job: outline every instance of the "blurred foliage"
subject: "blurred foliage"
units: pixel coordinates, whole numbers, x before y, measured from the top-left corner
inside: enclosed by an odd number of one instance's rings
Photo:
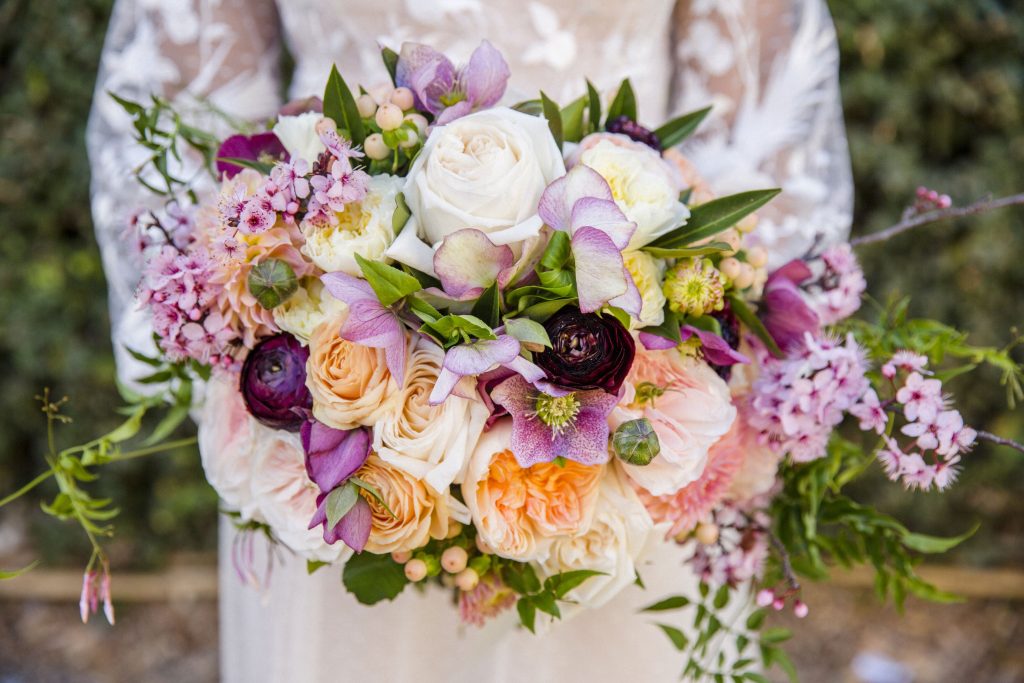
[[[115,425],[117,405],[103,274],[90,222],[84,128],[111,0],[8,0],[0,5],[0,220],[4,233],[0,251],[0,492],[10,490],[42,468],[44,418],[33,398],[46,386],[73,399],[65,411],[76,419],[59,436],[68,443],[84,441]],[[1024,3],[987,0],[834,0],[830,3],[840,36],[844,101],[857,189],[857,231],[878,230],[896,221],[920,183],[948,193],[958,202],[1024,190],[1024,7]],[[1014,324],[1024,326],[1023,211],[1018,208],[960,222],[941,224],[861,251],[873,296],[883,301],[894,290],[912,295],[911,315],[934,317],[972,331],[972,343],[1002,346]],[[969,457],[962,483],[946,494],[908,494],[879,475],[858,483],[856,497],[874,501],[921,531],[956,532],[981,518],[984,527],[963,549],[971,561],[1003,564],[1024,560],[1024,501],[1015,493],[1024,487],[1024,457],[983,445]],[[119,566],[157,564],[170,549],[215,547],[215,502],[193,451],[125,464],[101,485],[124,506],[112,559]],[[983,371],[950,383],[966,418],[978,427],[1024,439],[1023,410],[1009,411],[996,372]],[[34,512],[29,504],[33,538],[44,558],[78,561],[88,550],[75,532]]]

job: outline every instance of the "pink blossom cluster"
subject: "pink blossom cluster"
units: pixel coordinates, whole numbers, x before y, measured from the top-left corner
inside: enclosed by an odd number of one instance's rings
[[[139,297],[141,304],[150,308],[153,316],[154,329],[161,347],[172,360],[178,361],[191,358],[205,364],[217,364],[229,359],[226,354],[228,343],[236,337],[227,318],[212,308],[220,288],[211,282],[216,270],[216,262],[205,249],[194,249],[185,253],[172,246],[165,246],[147,264]]]
[[[948,194],[941,194],[934,190],[922,186],[917,188],[915,195],[915,202],[910,210],[914,213],[924,213],[936,210],[940,210],[948,208],[952,206],[952,201]]]
[[[790,355],[783,359],[768,357],[763,360],[762,373],[754,383],[750,397],[750,425],[761,432],[761,440],[783,454],[788,454],[795,462],[807,462],[824,456],[828,440],[834,428],[842,422],[845,413],[858,403],[870,386],[865,376],[866,364],[863,351],[850,335],[843,342],[828,337],[816,338],[806,332],[802,345],[790,350]]]
[[[962,454],[970,449],[977,436],[976,431],[965,425],[960,412],[950,408],[948,398],[943,394],[941,381],[928,376],[927,357],[907,351],[896,353],[882,368],[882,374],[892,385],[895,397],[883,404],[873,390],[868,391],[859,405],[849,411],[860,420],[860,428],[884,434],[885,446],[877,455],[890,479],[903,482],[907,488],[944,490],[956,479]],[[888,422],[886,408],[901,413],[905,421],[899,431],[903,436],[913,440],[902,446],[898,439],[885,434]]]
[[[834,324],[854,314],[861,306],[861,296],[866,289],[867,284],[860,266],[849,244],[844,243],[829,248],[821,254],[821,261],[824,265],[824,271],[814,284],[804,288],[807,295],[808,303],[818,316],[822,325]]]
[[[515,605],[517,598],[515,593],[510,589],[493,573],[488,573],[477,585],[473,590],[459,592],[459,607],[460,617],[463,623],[475,625],[481,627],[489,620]]]
[[[309,180],[311,190],[307,207],[307,218],[326,222],[332,225],[338,224],[337,212],[342,212],[347,204],[361,201],[367,196],[370,177],[364,170],[353,168],[352,159],[362,157],[363,153],[352,148],[350,142],[342,138],[331,128],[320,129],[320,138],[328,150],[321,158],[327,157],[326,162],[327,173],[314,175]]]
[[[696,539],[689,541],[695,545],[690,561],[694,570],[703,582],[716,586],[726,585],[735,586],[761,576],[769,549],[769,540],[766,531],[770,524],[769,514],[762,510],[748,512],[735,505],[727,504],[714,511],[711,522],[719,531],[714,543],[702,543]]]
[[[135,242],[139,254],[143,253],[149,248],[157,245],[170,244],[180,249],[185,249],[193,241],[194,223],[191,209],[183,207],[178,201],[170,201],[164,206],[163,219],[150,209],[140,209],[129,216],[127,227],[124,234],[125,238]]]

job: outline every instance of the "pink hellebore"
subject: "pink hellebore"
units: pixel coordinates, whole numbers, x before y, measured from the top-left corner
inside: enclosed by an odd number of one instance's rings
[[[637,225],[628,220],[613,200],[611,189],[603,177],[590,167],[578,164],[564,176],[553,181],[545,190],[540,200],[538,212],[544,223],[553,229],[567,232],[571,239],[580,311],[590,314],[607,304],[621,308],[634,317],[639,317],[642,304],[641,297],[623,260],[621,252],[627,247]]]
[[[502,290],[511,279],[516,259],[511,248],[506,245],[495,245],[484,231],[473,228],[465,228],[448,235],[434,254],[433,261],[434,270],[440,280],[445,294],[460,301],[476,300],[491,284],[497,283]]]
[[[511,447],[518,464],[524,468],[561,457],[586,465],[594,465],[606,462],[609,457],[608,449],[609,429],[607,417],[618,401],[618,397],[599,389],[573,392],[559,397],[552,396],[534,388],[522,376],[514,375],[497,386],[490,395],[494,402],[503,406],[512,416],[513,424]]]
[[[680,330],[681,341],[685,342],[693,336],[697,336],[701,344],[705,360],[710,364],[720,366],[730,366],[736,364],[746,364],[751,361],[743,354],[735,350],[720,336],[712,332],[689,325],[683,325]],[[661,350],[674,348],[678,345],[672,340],[659,335],[641,331],[639,335],[640,341],[647,350]]]
[[[820,325],[819,317],[806,302],[800,290],[799,285],[813,276],[811,270],[803,261],[796,259],[786,264],[771,274],[765,285],[760,316],[769,333],[783,350],[798,346],[803,342],[805,333],[809,332],[813,335],[817,335]]]
[[[336,298],[346,303],[349,311],[340,331],[340,336],[344,339],[367,347],[384,349],[386,364],[393,378],[399,386],[403,385],[406,359],[406,338],[402,323],[394,311],[382,304],[368,282],[342,272],[324,274],[320,279],[328,291]]]
[[[510,72],[508,65],[498,50],[485,39],[474,51],[467,64],[457,69],[446,56],[425,44],[403,43],[396,69],[396,84],[410,89],[414,95],[416,108],[434,114],[436,125],[443,125],[472,112],[494,106],[504,94]]]
[[[369,430],[365,428],[349,430],[336,430],[312,419],[303,424],[301,431],[301,439],[306,456],[305,461],[308,475],[321,490],[317,498],[317,508],[308,529],[323,525],[323,536],[326,543],[332,544],[340,540],[357,552],[362,552],[371,531],[371,513],[368,503],[359,495],[354,505],[333,528],[328,528],[327,500],[331,492],[347,483],[348,479],[362,466],[369,454],[371,443]]]
[[[510,335],[501,334],[492,340],[482,340],[452,347],[446,352],[441,370],[429,398],[429,404],[434,405],[442,404],[463,377],[480,375],[500,367],[507,368],[531,384],[544,383],[545,375],[544,371],[521,355],[521,346],[519,341]]]

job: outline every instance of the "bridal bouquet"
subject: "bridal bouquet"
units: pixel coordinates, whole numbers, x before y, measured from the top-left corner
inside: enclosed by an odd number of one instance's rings
[[[61,493],[48,511],[82,521],[94,542],[111,510],[78,487],[90,467],[152,451],[192,409],[199,412],[199,448],[207,477],[238,524],[308,559],[310,572],[329,564],[361,603],[393,599],[410,585],[432,583],[454,592],[463,621],[478,625],[511,608],[529,630],[566,607],[596,608],[642,578],[643,562],[658,545],[673,544],[701,580],[700,595],[668,597],[650,610],[696,609],[697,641],[667,623],[662,629],[689,658],[689,675],[713,674],[719,664],[706,658],[713,638],[736,638],[741,652],[753,641],[768,609],[790,606],[803,617],[798,575],[823,579],[828,564],[872,563],[881,593],[947,598],[912,572],[918,553],[945,550],[961,540],[925,537],[846,497],[841,488],[877,460],[888,476],[914,490],[944,489],[954,482],[963,457],[979,436],[951,406],[936,365],[951,357],[1002,363],[1014,393],[1020,373],[1004,350],[978,349],[939,323],[908,320],[897,303],[874,322],[852,320],[867,285],[849,244],[830,245],[785,264],[758,243],[756,211],[779,193],[775,188],[717,197],[675,147],[696,129],[708,109],[684,115],[652,130],[641,125],[628,80],[608,99],[592,87],[563,108],[544,95],[511,107],[499,106],[510,71],[500,54],[485,41],[462,68],[427,46],[411,44],[382,53],[393,83],[354,91],[333,69],[323,99],[291,104],[265,128],[220,140],[187,125],[159,98],[149,107],[120,99],[153,157],[139,180],[166,197],[161,209],[137,213],[131,227],[146,261],[138,299],[151,313],[159,355],[131,352],[154,370],[140,383],[169,388],[155,396],[124,389],[132,417],[119,432],[53,455]],[[203,153],[218,186],[204,195],[173,171],[181,143]],[[83,617],[110,598],[109,566],[96,543],[83,588]],[[136,434],[144,411],[169,404],[172,412],[142,450],[124,451],[118,444]],[[758,603],[744,627],[727,628],[717,614],[736,596]],[[762,632],[759,651],[767,664],[790,665],[776,644],[786,636],[777,629]],[[913,215],[946,209],[949,199],[923,191]],[[257,580],[242,535],[235,560],[243,580]],[[728,673],[760,681],[746,658]],[[46,399],[44,410],[56,420],[58,404]]]

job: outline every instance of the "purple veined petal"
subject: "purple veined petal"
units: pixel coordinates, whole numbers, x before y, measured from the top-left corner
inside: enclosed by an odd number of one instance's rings
[[[327,518],[326,513],[326,500],[328,493],[321,492],[316,498],[317,507],[307,529],[311,530],[320,525],[326,525]],[[325,527],[324,532],[324,540],[329,544],[337,541],[337,537],[333,540],[328,540],[328,531]]]
[[[400,388],[404,383],[404,378],[406,367],[406,359],[407,353],[406,338],[401,326],[399,321],[397,334],[401,341],[390,343],[384,346],[385,352],[385,362],[391,375]],[[396,316],[394,321],[398,321]]]
[[[637,227],[635,223],[628,220],[625,215],[613,200],[594,197],[581,197],[572,205],[570,223],[572,232],[583,227],[592,227],[600,230],[609,236],[620,251],[627,247]]]
[[[627,289],[625,294],[621,295],[610,300],[609,304],[619,308],[627,312],[634,318],[640,318],[643,303],[642,296],[636,286],[631,274],[628,269],[623,266],[623,276],[625,280]]]
[[[439,405],[445,401],[452,392],[457,384],[461,380],[461,376],[446,368],[442,367],[427,402],[431,405]]]
[[[443,126],[471,113],[473,108],[471,103],[466,100],[462,100],[449,107],[444,108],[438,115],[434,122],[434,126]]]
[[[698,337],[702,346],[705,359],[712,364],[722,366],[751,363],[749,359],[744,355],[735,350],[721,337],[715,333],[697,328],[691,325],[684,325],[681,330],[681,337],[684,342],[694,335]]]
[[[305,422],[301,430],[301,437],[306,456],[305,460],[307,473],[322,492],[328,492],[334,489],[362,466],[370,452],[370,435],[368,429],[339,430],[328,427],[318,422]]]
[[[320,279],[328,291],[336,298],[350,305],[360,300],[371,299],[377,302],[377,298],[369,283],[365,280],[342,272],[335,272],[322,275]]]
[[[780,267],[771,274],[769,280],[776,280],[780,278],[784,278],[797,285],[812,277],[813,274],[808,265],[800,259],[795,259]]]
[[[396,81],[399,86],[408,87],[413,93],[416,107],[436,115],[445,108],[440,100],[442,96],[451,92],[455,88],[456,72],[454,65],[441,53],[426,45],[408,42],[403,44],[396,68]]]
[[[511,73],[507,63],[499,51],[488,40],[483,40],[472,54],[467,64],[459,74],[458,81],[459,87],[466,95],[469,102],[477,109],[491,107],[499,101],[504,93]]]
[[[217,158],[238,158],[256,161],[264,154],[278,159],[287,158],[287,152],[275,134],[270,131],[249,136],[243,135],[232,135],[223,141],[217,153]],[[216,161],[217,172],[231,178],[241,171],[242,167],[228,162]]]
[[[341,326],[341,336],[348,341],[376,348],[385,348],[399,343],[402,332],[401,322],[393,312],[377,303],[363,300],[350,305],[348,315]]]
[[[434,269],[446,293],[460,299],[470,291],[481,292],[499,279],[503,272],[508,271],[515,262],[515,256],[508,245],[496,246],[484,232],[473,228],[467,228],[449,234],[435,253],[433,261]]]
[[[572,208],[578,200],[584,197],[612,200],[613,196],[607,182],[593,169],[579,163],[567,173],[549,184],[542,194],[537,211],[545,224],[556,230],[569,230]]]
[[[465,344],[453,347],[447,351],[444,361],[444,367],[460,376],[477,375],[487,371],[498,365],[504,365],[510,363],[520,354],[520,342],[510,335],[501,335],[497,339],[476,341],[471,344]]]
[[[648,350],[665,350],[674,348],[678,345],[675,341],[656,334],[640,331],[639,338],[644,347]]]
[[[608,395],[612,399],[611,406],[605,409],[604,404],[582,407],[577,417],[573,432],[565,432],[555,439],[557,454],[584,465],[595,465],[604,463],[609,459],[608,442],[610,431],[607,416],[616,402],[616,397]]]
[[[336,528],[337,535],[345,544],[357,552],[362,552],[368,540],[372,527],[372,512],[368,502],[359,494],[355,504],[341,519]]]
[[[577,286],[580,310],[585,313],[594,312],[613,299],[627,293],[628,287],[621,253],[609,236],[596,228],[583,227],[572,236],[571,246],[575,263]]]

